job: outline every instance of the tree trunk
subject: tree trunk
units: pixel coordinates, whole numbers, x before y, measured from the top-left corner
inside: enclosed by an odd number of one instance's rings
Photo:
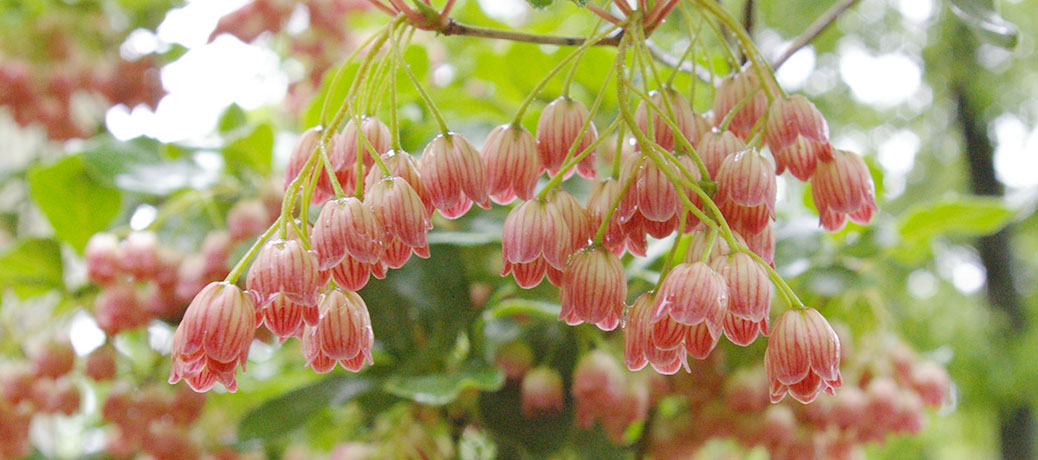
[[[954,39],[954,64],[959,71],[952,88],[957,108],[957,119],[964,137],[964,144],[969,173],[971,191],[976,195],[1001,196],[1005,190],[995,174],[993,159],[994,150],[987,131],[988,121],[984,115],[983,104],[977,101],[978,88],[985,83],[980,73],[963,71],[977,66],[974,54],[977,45],[969,31],[961,26]],[[991,307],[1005,314],[1006,324],[1003,334],[1011,341],[1020,338],[1027,329],[1027,318],[1013,280],[1013,261],[1011,245],[1012,227],[1008,226],[994,234],[980,238],[976,243],[986,274],[986,293]],[[1035,436],[1035,422],[1032,408],[1026,401],[1018,400],[1007,403],[999,412],[1001,454],[1004,460],[1032,460],[1036,459]]]

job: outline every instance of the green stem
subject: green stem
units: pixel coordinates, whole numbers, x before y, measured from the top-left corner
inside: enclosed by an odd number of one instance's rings
[[[567,156],[557,174],[551,178],[538,195],[538,199],[545,200],[552,190],[559,187],[568,171],[579,164],[589,153],[593,151],[604,141],[606,136],[619,127],[622,126],[621,121],[617,119],[604,130],[601,132],[599,137],[577,155],[572,157]]]
[[[254,257],[266,240],[270,238],[277,229],[283,225],[285,218],[283,214],[279,219],[274,222],[254,243],[246,253],[231,270],[224,281],[231,284],[236,284],[238,279],[249,261]]]
[[[770,101],[780,96],[786,97],[769,65],[741,23],[719,4],[712,0],[696,0],[699,5],[710,12],[721,22],[735,34],[746,55],[757,69],[764,89]],[[774,93],[777,89],[779,94]]]
[[[603,241],[606,230],[607,232],[608,225],[613,215],[618,208],[624,196],[634,182],[637,176],[636,174],[632,174],[630,178],[623,184],[617,197],[607,211],[599,227],[596,232],[593,243],[601,245]]]
[[[560,71],[570,62],[586,49],[608,36],[618,28],[612,27],[605,32],[589,40],[584,41],[578,48],[564,58],[553,68],[547,73],[528,95],[521,105],[513,121],[513,124],[519,125],[527,108],[551,79],[555,75]]]
[[[441,133],[448,134],[449,130],[444,118],[435,105],[432,99],[403,58],[402,53],[398,46],[398,42],[394,39],[392,46],[392,50],[400,68],[402,68],[416,89],[425,104],[433,115],[440,129]]]
[[[613,70],[607,75],[603,83],[603,89],[601,90],[593,103],[588,115],[577,134],[575,140],[570,147],[559,171],[546,185],[539,194],[540,199],[546,199],[549,193],[555,188],[559,186],[565,177],[567,172],[574,167],[589,154],[591,154],[607,133],[602,133],[586,148],[574,157],[577,147],[581,144],[588,129],[593,121],[593,118],[601,104],[604,98],[605,92],[605,88],[612,77]],[[614,120],[614,127],[616,123]]]

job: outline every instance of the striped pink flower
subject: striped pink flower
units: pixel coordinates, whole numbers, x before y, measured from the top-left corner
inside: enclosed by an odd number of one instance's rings
[[[566,266],[566,258],[572,239],[564,219],[558,208],[540,200],[530,200],[522,203],[511,210],[504,223],[502,239],[502,255],[505,261],[512,264],[530,263],[542,256],[546,262],[557,268],[561,269]]]
[[[746,139],[754,126],[766,112],[768,108],[768,98],[762,87],[758,76],[754,69],[748,67],[743,70],[724,78],[716,93],[713,108],[717,123],[721,123],[725,118],[729,117],[729,113],[742,103],[741,108],[732,116],[728,129],[742,139]]]
[[[288,300],[306,306],[312,306],[316,304],[321,290],[329,278],[320,271],[317,257],[314,251],[304,249],[301,242],[297,239],[287,240],[269,240],[259,252],[251,266],[246,281],[247,288],[257,295],[260,308],[266,307],[278,293],[284,294]]]
[[[378,278],[384,278],[386,267],[382,262],[369,263],[361,262],[348,255],[335,266],[329,270],[332,279],[338,285],[346,290],[357,291],[363,288],[369,280],[370,276],[374,275]]]
[[[737,253],[729,256],[716,258],[710,263],[712,268],[726,279],[728,290],[728,310],[725,327],[726,333],[729,329],[729,317],[734,317],[731,321],[733,326],[739,326],[741,330],[733,329],[734,336],[727,334],[732,342],[744,346],[752,342],[756,337],[756,330],[750,337],[747,328],[753,329],[736,320],[742,320],[758,325],[758,330],[766,330],[772,295],[770,282],[766,270],[745,253]]]
[[[867,224],[878,209],[875,200],[875,191],[873,182],[867,166],[860,156],[845,151],[833,150],[833,161],[820,161],[811,179],[813,200],[819,213],[821,225],[829,231],[836,231],[843,227],[847,219],[860,224]]]
[[[624,268],[618,257],[602,247],[591,246],[580,250],[572,254],[566,267],[561,285],[561,306],[560,319],[571,325],[575,325],[584,322],[593,323],[603,330],[612,330],[619,324],[624,310],[627,288]]]
[[[769,207],[769,204],[762,204],[754,206],[743,206],[738,204],[731,200],[727,200],[717,203],[719,209],[732,229],[742,234],[756,234],[762,232],[775,218],[773,207]]]
[[[322,129],[319,127],[311,127],[302,134],[291,152],[283,181],[283,187],[286,192],[291,182],[295,180],[300,173],[312,154],[316,151],[319,139],[322,134]]]
[[[420,198],[426,209],[427,218],[431,218],[436,209],[429,195],[422,184],[418,163],[413,156],[403,151],[390,150],[380,156],[389,170],[391,176],[398,176],[408,183],[408,184]],[[380,168],[371,168],[365,178],[365,190],[372,190],[376,184],[384,179],[385,175]]]
[[[776,239],[774,223],[769,221],[762,231],[754,234],[748,234],[745,239],[746,244],[749,249],[759,256],[774,269],[774,258],[776,247]]]
[[[488,135],[481,149],[481,154],[486,166],[490,197],[495,202],[501,204],[511,203],[516,197],[523,200],[531,199],[542,170],[535,139],[531,133],[518,124],[504,124],[494,128]]]
[[[317,253],[320,264],[320,269],[325,270],[336,265],[347,255],[366,263],[376,262],[382,255],[384,233],[375,215],[370,208],[353,196],[329,201],[323,207],[315,223],[311,239],[312,246]]]
[[[486,209],[490,206],[485,164],[475,149],[462,135],[454,133],[445,133],[437,136],[426,147],[420,160],[420,174],[423,186],[429,194],[433,204],[444,217],[451,219],[459,217],[467,212],[473,202]]]
[[[803,181],[808,180],[813,173],[818,161],[830,161],[832,157],[832,148],[829,141],[829,131],[827,123],[820,111],[806,98],[800,94],[773,101],[770,111],[765,132],[765,140],[773,154],[776,164],[776,173],[780,174],[788,168],[793,176]]]
[[[775,322],[765,355],[765,367],[770,384],[771,402],[781,401],[787,392],[796,400],[806,404],[814,400],[821,390],[833,395],[841,385],[842,379],[839,368],[840,362],[840,342],[835,332],[823,316],[813,308],[787,310]]]
[[[625,355],[625,363],[630,370],[639,370],[649,363],[659,373],[669,375],[676,373],[682,367],[687,368],[687,352],[682,346],[686,327],[677,323],[664,323],[659,332],[655,331],[656,327],[651,321],[654,299],[652,293],[643,293],[632,305],[624,325]],[[658,345],[663,345],[666,349]]]
[[[388,243],[394,238],[398,239],[407,246],[413,248],[419,248],[427,246],[427,232],[430,227],[430,222],[421,198],[406,180],[398,176],[387,176],[375,184],[366,192],[364,202],[373,212],[385,235],[383,245],[388,247]]]
[[[173,337],[172,354],[173,361],[169,380],[171,384],[184,379],[196,392],[208,391],[219,381],[231,392],[236,390],[235,370],[239,364],[244,371],[249,346],[257,323],[254,297],[240,290],[237,286],[224,282],[212,282],[196,295],[188,307]]]
[[[538,151],[542,164],[552,176],[559,172],[567,155],[573,150],[574,157],[589,147],[597,138],[597,130],[593,121],[589,123],[577,146],[573,147],[578,141],[577,137],[590,115],[589,111],[583,103],[566,97],[559,97],[547,105],[543,110],[538,122],[536,137]],[[595,153],[593,149],[577,166],[577,171],[585,178],[592,179],[595,175]],[[567,179],[574,172],[571,168],[566,174]]]
[[[588,212],[573,195],[564,190],[557,190],[551,197],[548,206],[557,209],[566,227],[566,232],[570,237],[569,241],[563,255],[563,262],[574,251],[589,244],[594,232],[598,228],[592,226],[591,217]],[[561,269],[565,267],[557,267]]]
[[[301,334],[304,324],[304,313],[309,311],[312,316],[317,316],[317,306],[306,307],[291,301],[284,295],[279,293],[275,295],[271,302],[260,310],[262,317],[263,324],[282,341],[290,337],[297,337]]]
[[[716,178],[718,188],[715,200],[719,202],[729,200],[741,206],[750,207],[764,205],[773,213],[776,199],[776,179],[774,169],[769,161],[758,152],[752,149],[747,149],[728,156],[723,161]]]
[[[723,319],[728,310],[728,289],[726,280],[706,263],[702,262],[677,264],[667,275],[660,287],[656,296],[650,321],[655,323],[669,317],[678,323],[692,326],[705,322],[713,336],[719,337],[723,327]]]
[[[374,341],[369,314],[366,305],[361,297],[352,291],[333,289],[323,296],[319,306],[320,316],[318,323],[312,328],[307,328],[303,335],[304,341],[303,351],[308,365],[319,373],[329,372],[338,361],[344,368],[355,370],[365,362],[372,363],[371,351]]]
[[[717,174],[724,160],[729,156],[748,148],[744,141],[729,130],[721,131],[715,129],[704,134],[696,145],[696,152],[704,163],[712,178],[716,180]]]
[[[688,100],[674,88],[668,87],[663,92],[656,90],[649,92],[649,100],[664,113],[653,110],[643,101],[638,105],[635,115],[635,120],[639,129],[648,135],[649,129],[650,111],[654,141],[666,150],[686,150],[685,143],[678,141],[670,125],[666,123],[663,114],[677,126],[681,134],[689,144],[694,145],[702,133],[710,129],[705,125],[705,120],[694,113]],[[665,93],[667,101],[663,101]]]
[[[597,230],[612,208],[616,205],[622,186],[616,178],[608,178],[594,183],[588,196],[586,208],[590,218],[591,228]],[[614,212],[607,224],[605,233],[602,242],[605,247],[611,250],[624,243],[624,235],[618,218]]]

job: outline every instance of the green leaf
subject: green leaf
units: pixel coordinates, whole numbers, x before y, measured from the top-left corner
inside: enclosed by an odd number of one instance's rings
[[[1015,48],[1019,40],[1019,32],[1016,25],[1004,19],[998,12],[994,0],[950,0],[951,10],[984,41],[1009,49]]]
[[[507,441],[498,443],[502,446],[517,446],[523,449],[521,458],[550,458],[550,454],[556,451],[572,439],[574,433],[577,429],[573,422],[573,405],[568,403],[561,412],[552,416],[537,416],[530,420],[521,411],[521,393],[518,385],[509,385],[498,391],[482,393],[478,404],[481,422],[485,428],[493,433],[498,438]]]
[[[518,314],[544,318],[551,320],[557,320],[561,311],[561,306],[557,304],[519,298],[512,298],[497,304],[493,307],[484,311],[483,316],[484,321],[488,321],[504,317]]]
[[[431,246],[431,259],[413,258],[400,269],[391,271],[384,280],[372,280],[359,292],[369,307],[372,325],[386,352],[402,362],[401,371],[406,374],[418,375],[432,373],[443,369],[444,360],[455,343],[460,331],[472,323],[480,312],[471,302],[463,247],[439,244]]]
[[[163,196],[178,190],[190,187],[199,188],[206,186],[200,179],[212,176],[204,171],[187,156],[192,150],[165,144],[161,144],[152,139],[142,137],[126,141],[121,141],[108,137],[100,137],[90,141],[85,149],[80,153],[86,170],[92,178],[107,186],[131,192]]]
[[[251,411],[243,418],[238,427],[238,434],[241,439],[272,439],[281,436],[302,425],[315,413],[329,406],[336,406],[358,397],[374,389],[376,384],[371,378],[342,375],[332,375],[322,380],[296,389],[274,399],[269,400]]]
[[[271,169],[274,134],[273,128],[268,124],[261,124],[250,133],[231,142],[223,149],[225,164],[229,172],[239,176],[246,170],[251,170],[263,176],[269,175]]]
[[[552,4],[554,0],[527,0],[530,5],[536,8],[544,8]]]
[[[0,256],[0,286],[9,287],[20,297],[24,298],[44,293],[54,289],[60,289],[64,287],[63,276],[63,266],[59,243],[53,239],[32,238],[20,241],[17,245]]]
[[[218,129],[220,133],[227,133],[243,126],[247,123],[247,117],[243,109],[239,105],[232,103],[224,112],[220,117],[218,124]]]
[[[483,391],[497,391],[504,385],[504,375],[498,368],[489,366],[480,362],[474,362],[461,371],[416,376],[394,375],[387,380],[383,388],[388,393],[423,404],[440,406],[455,401],[464,389],[475,389]]]
[[[302,115],[301,123],[304,128],[316,126],[322,123],[321,118],[325,100],[329,98],[329,112],[326,116],[330,118],[336,108],[341,105],[359,69],[359,62],[355,61],[328,69],[323,76],[320,91],[311,101]],[[342,75],[335,77],[341,71]]]
[[[91,235],[106,228],[120,210],[121,194],[118,190],[100,183],[87,173],[82,157],[78,155],[66,157],[50,165],[33,167],[28,174],[28,181],[32,198],[51,224],[57,238],[69,244],[81,253]]]
[[[971,237],[987,235],[996,232],[1006,225],[1015,215],[1015,211],[1008,209],[1000,199],[990,197],[972,196],[964,196],[942,200],[935,203],[919,204],[915,205],[905,212],[898,223],[898,229],[901,236],[901,244],[895,248],[895,254],[904,260],[913,261],[921,259],[929,253],[931,240],[940,235]]]

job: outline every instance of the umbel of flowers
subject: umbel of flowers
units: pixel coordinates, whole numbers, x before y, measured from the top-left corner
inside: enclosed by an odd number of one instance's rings
[[[839,338],[819,311],[805,307],[774,269],[777,176],[788,171],[793,178],[810,183],[821,227],[834,232],[850,221],[866,224],[877,211],[873,182],[861,157],[832,147],[825,116],[803,95],[786,96],[750,41],[741,36],[739,42],[750,61],[713,86],[713,109],[697,114],[688,96],[661,77],[643,41],[676,2],[659,2],[649,11],[632,10],[623,18],[591,8],[614,24],[586,40],[544,77],[520,106],[514,119],[492,129],[479,150],[460,133],[451,131],[431,97],[401,57],[412,27],[435,29],[440,25],[400,4],[385,9],[402,15],[379,31],[359,56],[359,70],[337,112],[303,133],[289,160],[280,215],[223,281],[209,284],[193,299],[174,337],[171,383],[183,379],[198,392],[208,390],[218,382],[233,392],[237,366],[244,368],[253,330],[263,324],[282,340],[300,338],[306,364],[321,373],[340,365],[355,372],[370,362],[377,332],[372,330],[366,303],[355,291],[415,257],[431,257],[426,236],[437,214],[451,220],[492,204],[511,206],[502,231],[502,276],[511,276],[522,289],[547,282],[560,288],[561,320],[570,325],[589,323],[624,336],[624,362],[632,371],[648,366],[665,375],[689,368],[689,359],[707,359],[722,338],[742,347],[770,334],[765,360],[772,402],[787,394],[804,403],[841,386]],[[603,89],[589,105],[570,96],[568,77],[561,95],[544,106],[533,134],[522,125],[523,116],[552,77],[578,63],[591,44],[613,38],[617,59],[602,79]],[[417,156],[402,149],[396,112],[382,117],[361,107],[397,106],[396,79],[409,79],[441,130]],[[645,257],[648,238],[662,239],[674,235],[674,249],[664,262],[657,285],[647,292],[629,292],[622,256]],[[553,411],[558,397],[556,377],[544,371],[525,385],[540,396],[525,403],[528,412]],[[590,194],[582,201],[560,187],[567,180],[590,180]],[[601,110],[607,86],[614,79],[618,104],[615,114]],[[703,2],[704,12],[727,26],[730,16],[711,2]],[[606,160],[596,156],[605,139],[619,139],[617,152]],[[782,300],[786,311],[772,324],[773,297]],[[236,284],[250,262],[244,290]],[[383,94],[381,80],[388,75],[388,92]]]

